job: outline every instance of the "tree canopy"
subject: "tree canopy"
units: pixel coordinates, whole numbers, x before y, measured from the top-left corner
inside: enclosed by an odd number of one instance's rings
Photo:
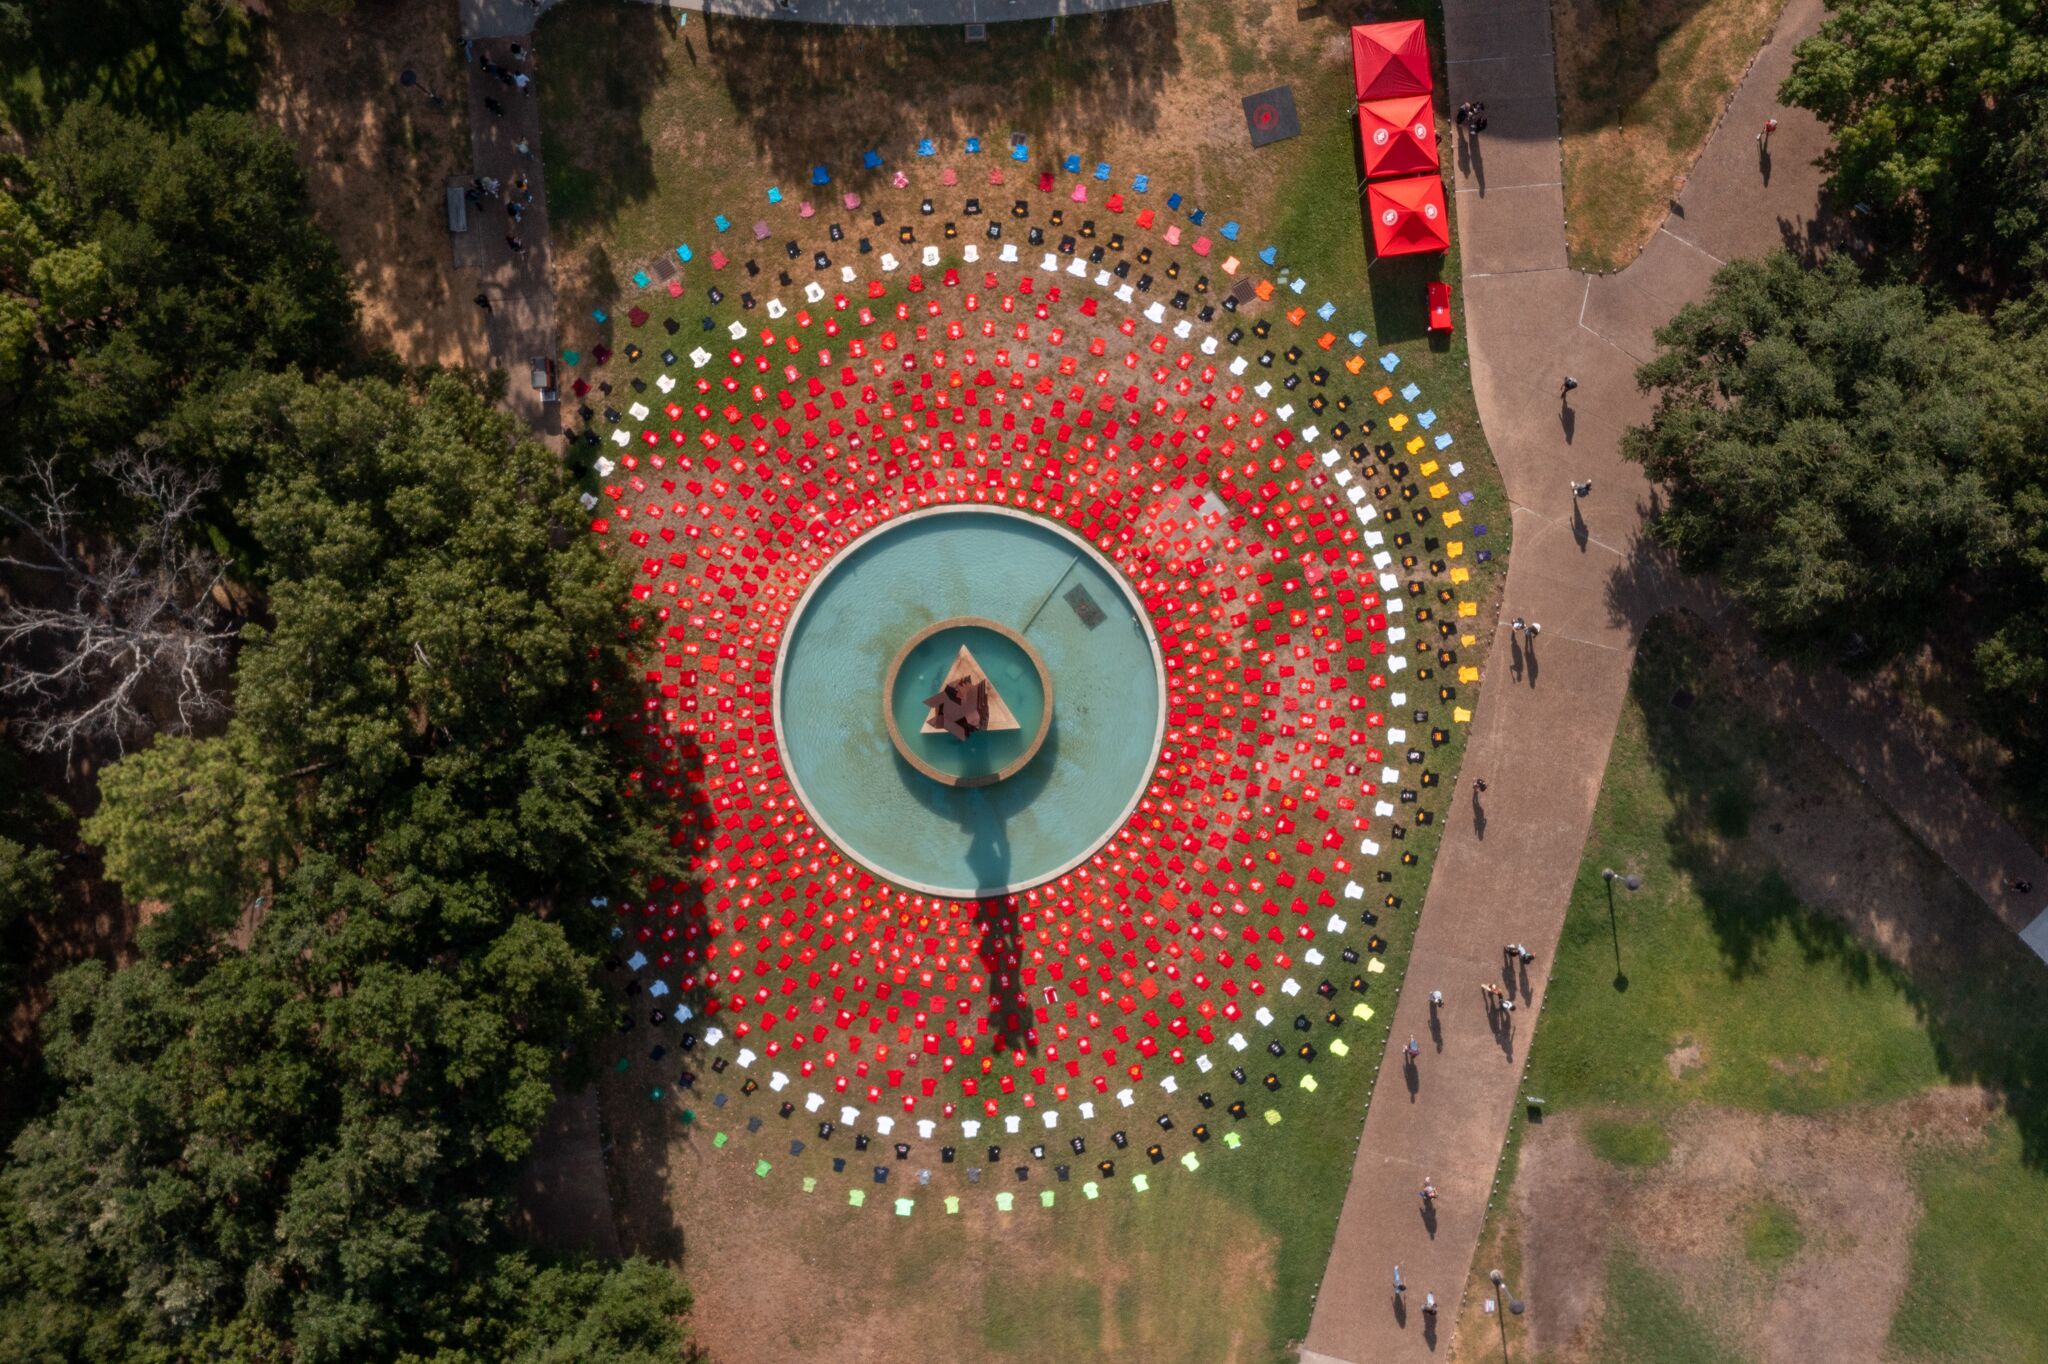
[[[163,740],[109,767],[88,832],[128,896],[166,905],[143,937],[146,960],[118,972],[88,965],[59,977],[44,1048],[60,1098],[19,1136],[1,1186],[0,1291],[39,1305],[10,1325],[20,1357],[61,1359],[564,1360],[637,1361],[676,1357],[684,1295],[668,1272],[643,1263],[539,1262],[507,1236],[508,1180],[553,1100],[552,1083],[611,1019],[593,972],[605,928],[590,900],[661,857],[653,823],[627,804],[615,740],[586,719],[623,674],[617,636],[618,567],[583,534],[558,465],[472,382],[446,374],[405,385],[284,375],[245,377],[223,392],[204,424],[212,449],[256,472],[239,517],[258,548],[270,620],[245,632],[234,716],[218,736]]]
[[[1832,194],[1842,206],[1866,205],[1889,246],[1925,250],[1938,278],[2004,292],[2048,278],[2048,9],[2036,0],[1831,0],[1831,15],[1817,34],[1801,43],[1779,97],[1819,115],[1835,137],[1822,159]]]
[[[1810,270],[1781,253],[1722,267],[1706,300],[1686,307],[1657,334],[1663,350],[1638,376],[1660,394],[1651,424],[1627,432],[1622,449],[1670,494],[1652,532],[1689,570],[1717,573],[1777,648],[1871,667],[1933,639],[1955,644],[1969,660],[1987,726],[2014,748],[2016,778],[2039,796],[2048,711],[2048,336],[1942,306],[1912,285],[1867,284],[1842,257]]]
[[[224,376],[242,371],[327,370],[341,366],[352,352],[355,310],[347,275],[330,240],[311,219],[303,175],[281,134],[241,113],[203,108],[173,136],[89,101],[70,106],[28,159],[0,170],[0,435],[14,464],[26,453],[76,452],[78,463],[158,430],[186,403],[198,404]],[[203,465],[212,453],[187,440],[176,447]]]

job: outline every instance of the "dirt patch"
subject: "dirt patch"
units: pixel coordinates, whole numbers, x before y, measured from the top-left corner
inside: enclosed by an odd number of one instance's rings
[[[1694,1037],[1688,1035],[1680,1038],[1665,1060],[1666,1070],[1674,1080],[1682,1080],[1704,1069],[1705,1061],[1702,1047]]]
[[[933,1198],[921,1198],[914,1217],[896,1217],[887,1206],[895,1190],[870,1189],[866,1208],[849,1207],[844,1187],[826,1181],[808,1196],[782,1171],[752,1178],[747,1162],[672,1124],[674,1110],[620,1084],[607,1084],[603,1099],[612,1141],[608,1164],[625,1250],[675,1257],[666,1208],[683,1210],[689,1230],[680,1265],[697,1299],[692,1319],[698,1342],[716,1360],[865,1361],[886,1364],[912,1359],[1086,1358],[1110,1362],[1186,1358],[1253,1364],[1269,1355],[1262,1324],[1278,1243],[1252,1213],[1198,1178],[1177,1182],[1169,1195],[1040,1210],[1035,1191],[1019,1195],[1017,1212],[1002,1215],[986,1198],[964,1199],[962,1213],[947,1217]],[[1187,1249],[1202,1246],[1200,1274],[1187,1273]],[[1060,1187],[1062,1202],[1082,1196],[1070,1185]]]
[[[359,0],[338,15],[310,7],[279,7],[269,23],[269,50],[257,108],[291,140],[306,171],[316,215],[335,241],[357,290],[366,345],[393,350],[405,364],[481,364],[488,356],[482,319],[456,273],[445,223],[444,184],[470,165],[469,134],[454,5]],[[399,76],[413,69],[419,84],[404,88]],[[445,97],[440,108],[430,102],[429,91]]]
[[[1828,1065],[1826,1058],[1803,1055],[1796,1055],[1789,1057],[1773,1057],[1768,1060],[1769,1066],[1779,1074],[1788,1076],[1817,1074],[1826,1070]]]
[[[1532,1346],[1564,1364],[1590,1357],[1602,1309],[1602,1276],[1586,1272],[1618,1248],[1629,1248],[1746,1346],[1745,1354],[1772,1364],[1858,1364],[1881,1357],[1893,1310],[1907,1283],[1912,1235],[1920,1212],[1908,1166],[1918,1146],[1974,1144],[1995,1110],[1983,1090],[1944,1088],[1890,1105],[1808,1118],[1700,1108],[1669,1119],[1672,1156],[1654,1169],[1625,1171],[1596,1156],[1584,1136],[1585,1115],[1566,1115],[1530,1129],[1516,1180],[1515,1213],[1528,1296],[1545,1304],[1544,1313],[1528,1318]],[[1770,1273],[1745,1262],[1742,1216],[1766,1199],[1787,1208],[1806,1235],[1792,1261]]]

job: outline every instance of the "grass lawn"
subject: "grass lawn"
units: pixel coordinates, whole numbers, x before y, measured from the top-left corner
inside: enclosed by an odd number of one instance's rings
[[[1655,232],[1741,78],[1771,30],[1784,0],[1646,0],[1617,6],[1612,0],[1552,0],[1562,127],[1568,255],[1573,267],[1606,272],[1626,266]]]
[[[1365,13],[1342,5],[1305,15],[1199,0],[1046,26],[992,26],[987,46],[962,46],[956,31],[815,30],[694,16],[681,31],[643,7],[583,1],[550,12],[537,39],[565,346],[587,345],[599,334],[589,310],[623,308],[632,271],[683,240],[708,251],[716,211],[745,225],[772,184],[797,197],[820,162],[872,204],[890,204],[886,179],[861,173],[859,154],[872,145],[899,164],[924,134],[954,150],[970,134],[1000,145],[1013,130],[1029,137],[1035,166],[1070,152],[1152,176],[1152,203],[1174,190],[1245,226],[1244,256],[1266,243],[1339,310],[1332,327],[1368,330],[1371,350],[1393,349],[1456,438],[1476,500],[1465,514],[1493,526],[1495,556],[1458,595],[1483,604],[1477,649],[1483,653],[1509,518],[1472,404],[1463,335],[1433,345],[1424,337],[1424,282],[1457,275],[1456,259],[1369,266],[1357,194],[1345,27]],[[687,1242],[704,1338],[714,1351],[755,1350],[781,1358],[1162,1359],[1278,1361],[1306,1330],[1387,1025],[1382,1015],[1350,1037],[1350,1060],[1319,1066],[1320,1091],[1261,1095],[1284,1119],[1276,1130],[1254,1121],[1241,1151],[1205,1147],[1200,1172],[1166,1179],[1142,1197],[1120,1186],[1082,1207],[1068,1185],[1054,1210],[898,1218],[802,1195],[677,1137],[667,1106],[648,1103],[645,1085],[616,1076],[605,1088],[614,1200],[628,1243],[658,1248]],[[1440,827],[1417,825],[1403,847],[1417,858],[1390,887],[1405,903],[1380,921],[1390,945],[1372,997],[1389,1001],[1405,962]],[[1237,101],[1244,93],[1292,83],[1307,131],[1302,138],[1251,154]],[[1429,758],[1443,783],[1423,801],[1440,810],[1465,736]],[[708,309],[693,288],[684,309],[728,321],[734,301]],[[742,1292],[716,1284],[746,1264]],[[670,302],[640,299],[659,324]]]
[[[2039,1312],[2038,1271],[2048,1248],[2048,974],[1805,735],[1766,722],[1697,628],[1661,621],[1644,640],[1531,1056],[1529,1091],[1543,1096],[1560,1134],[1522,1122],[1506,1181],[1546,1180],[1562,1167],[1544,1141],[1580,1141],[1653,1204],[1704,1187],[1727,1224],[1680,1274],[1645,1247],[1621,1243],[1606,1258],[1605,1307],[1583,1353],[1529,1332],[1544,1304],[1509,1329],[1540,1357],[1567,1360],[1738,1360],[1764,1357],[1771,1303],[1802,1280],[1866,1310],[1868,1291],[1890,1312],[1888,1359],[2048,1360],[2048,1320]],[[1881,1294],[1857,1275],[1890,1252],[1850,1245],[1830,1218],[1794,1204],[1797,1193],[1746,1193],[1735,1136],[1762,1123],[1813,1132],[1870,1191],[1896,1183],[1910,1234],[1898,1237],[1896,1284]],[[1523,1216],[1544,1192],[1533,1183],[1502,1204],[1483,1250],[1524,1276],[1571,1231]],[[1954,1086],[1982,1086],[1994,1106],[1961,1131],[1918,1114],[1895,1122],[1896,1104],[1956,1093]],[[1642,891],[1608,896],[1607,867],[1642,876]],[[1763,1171],[1794,1156],[1779,1136],[1759,1143]],[[1596,1216],[1636,1226],[1627,1194]],[[1863,866],[1874,846],[1888,848],[1895,865]]]

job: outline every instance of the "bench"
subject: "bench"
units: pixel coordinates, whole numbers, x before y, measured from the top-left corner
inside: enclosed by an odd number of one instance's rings
[[[468,230],[467,205],[464,186],[449,185],[446,190],[448,230],[453,234],[463,234]]]

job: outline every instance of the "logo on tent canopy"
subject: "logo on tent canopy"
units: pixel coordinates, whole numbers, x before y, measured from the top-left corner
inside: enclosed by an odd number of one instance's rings
[[[1372,135],[1375,145],[1385,145],[1389,139],[1388,131],[1384,128],[1376,128]]]
[[[1432,136],[1433,130],[1428,121],[1418,120],[1413,126],[1411,130],[1414,136],[1419,140],[1427,140]]]
[[[1398,211],[1392,208],[1385,209],[1381,216],[1381,220],[1384,225],[1391,227],[1398,221]]]
[[[1432,220],[1436,219],[1440,213],[1435,203],[1424,204],[1422,211],[1425,217]]]

